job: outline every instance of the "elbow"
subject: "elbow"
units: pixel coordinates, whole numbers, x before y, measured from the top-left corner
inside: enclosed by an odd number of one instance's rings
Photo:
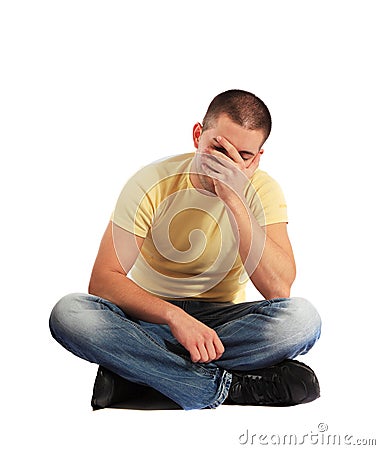
[[[88,293],[92,295],[97,295],[97,291],[96,286],[92,277],[91,278],[89,282],[88,289]]]
[[[265,298],[268,300],[272,300],[278,298],[289,298],[290,296],[290,288],[284,288],[286,287],[272,290],[265,295]]]
[[[294,279],[294,277],[292,280],[280,281],[277,283],[272,285],[265,294],[264,297],[268,300],[270,300],[278,298],[288,298],[290,297],[291,287],[293,283]]]
[[[295,265],[293,265],[284,278],[279,280],[278,281],[275,291],[275,297],[272,298],[289,298],[290,296],[291,288],[294,281],[296,277],[296,269]]]
[[[113,290],[113,286],[118,283],[121,276],[124,280],[126,278],[124,274],[120,272],[111,270],[107,268],[98,268],[93,270],[89,281],[88,288],[88,293],[99,297],[107,299]]]
[[[296,268],[294,263],[288,270],[285,274],[276,278],[271,280],[271,283],[268,283],[268,288],[266,292],[262,292],[266,300],[272,300],[276,298],[290,298],[290,291],[293,283],[296,277]]]
[[[105,283],[101,283],[99,279],[99,275],[93,272],[91,275],[88,287],[88,293],[92,295],[101,297],[102,296],[101,287]]]

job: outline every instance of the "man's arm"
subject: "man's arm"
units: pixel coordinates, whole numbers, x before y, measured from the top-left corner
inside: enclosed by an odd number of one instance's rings
[[[189,315],[180,308],[147,292],[126,276],[135,262],[145,239],[124,230],[110,222],[104,234],[92,272],[89,285],[89,293],[106,299],[117,305],[127,314],[144,321],[160,324],[167,324],[170,328],[173,335],[189,352],[193,362],[208,362],[219,358],[225,350],[215,331],[206,326]]]
[[[246,270],[252,282],[266,299],[270,299],[290,296],[290,288],[295,278],[296,270],[292,248],[288,237],[286,223],[281,223],[269,225],[263,229],[258,223],[248,205],[244,195],[244,189],[259,164],[261,153],[257,153],[247,166],[234,146],[223,137],[218,137],[219,141],[227,152],[228,156],[213,150],[206,152],[212,157],[206,158],[203,168],[213,181],[216,195],[225,203],[231,225],[238,243],[240,256]]]
[[[252,282],[266,299],[270,299],[290,296],[290,289],[296,275],[296,266],[290,241],[288,236],[286,223],[279,223],[266,226],[264,229],[260,227],[247,205],[240,199],[235,198],[235,200],[229,203],[230,212],[233,216],[238,231],[239,247],[239,253]]]
[[[126,276],[136,260],[145,239],[121,229],[110,222],[103,236],[97,256],[93,268],[89,285],[89,293],[109,300],[118,306],[125,312],[130,315],[139,319],[154,323],[167,323],[168,319],[169,305],[165,302],[151,295],[140,287]]]
[[[296,276],[296,265],[291,244],[288,235],[286,223],[278,223],[265,226],[266,236],[266,243],[263,255],[256,269],[250,278],[255,286],[267,299],[284,297],[286,298],[290,296],[290,290]]]

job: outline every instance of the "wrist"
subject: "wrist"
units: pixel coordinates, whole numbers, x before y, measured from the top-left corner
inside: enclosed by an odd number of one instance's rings
[[[166,324],[170,327],[174,325],[178,320],[178,319],[184,312],[183,310],[175,305],[174,305],[169,302],[167,302],[167,307],[164,316],[164,320]]]
[[[231,210],[234,214],[240,214],[246,207],[246,200],[244,196],[235,192],[233,192],[228,196],[226,196],[223,200],[223,201],[230,211]]]

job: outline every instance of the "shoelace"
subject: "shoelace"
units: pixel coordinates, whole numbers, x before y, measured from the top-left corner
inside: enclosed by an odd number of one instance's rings
[[[291,402],[291,397],[282,379],[278,374],[274,374],[270,379],[261,376],[249,375],[244,375],[240,381],[241,390],[243,395],[254,399],[256,403],[277,404]]]

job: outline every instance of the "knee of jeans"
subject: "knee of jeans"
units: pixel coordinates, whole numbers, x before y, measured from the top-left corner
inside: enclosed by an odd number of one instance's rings
[[[284,314],[282,324],[277,331],[280,339],[287,337],[288,341],[293,343],[294,347],[298,346],[305,352],[313,346],[320,336],[321,330],[321,319],[319,313],[311,302],[304,298],[300,297],[293,297],[286,300],[286,307],[282,310]]]
[[[52,310],[49,320],[49,325],[52,336],[59,341],[64,335],[75,333],[77,329],[81,327],[81,322],[83,322],[83,317],[80,313],[85,310],[85,303],[83,300],[84,294],[68,294],[58,301]]]
[[[304,298],[300,297],[294,297],[290,299],[290,327],[302,340],[308,349],[319,339],[321,331],[321,319],[319,313],[311,302]]]

